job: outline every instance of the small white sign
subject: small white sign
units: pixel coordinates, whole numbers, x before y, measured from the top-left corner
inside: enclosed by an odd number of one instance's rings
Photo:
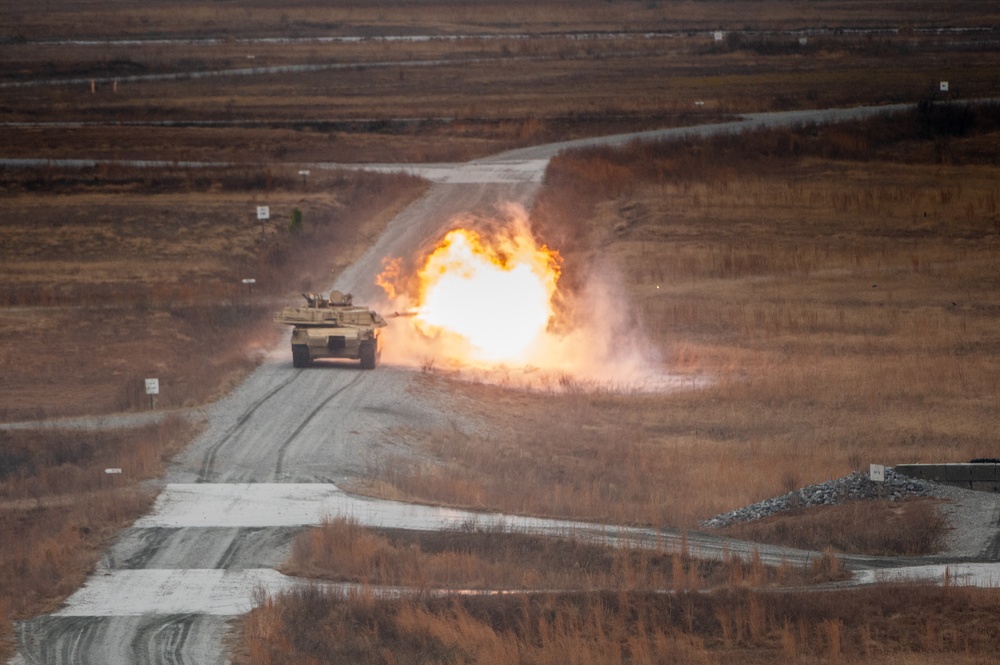
[[[268,220],[270,216],[269,211],[269,206],[257,206],[257,220]]]
[[[106,468],[105,471],[106,474],[120,474],[122,473],[122,469],[120,468]]]
[[[884,465],[876,464],[870,464],[870,477],[871,481],[876,482],[885,482],[885,469]]]
[[[949,82],[947,81],[941,81],[939,85],[939,90],[942,92],[948,92],[949,90]]]
[[[714,32],[713,33],[713,38],[715,42],[720,42],[723,40],[724,36],[724,32],[720,31],[716,31]]]
[[[147,395],[155,395],[159,394],[159,387],[158,378],[146,378],[145,381],[145,391]]]
[[[256,282],[255,278],[246,278],[242,279],[242,284],[246,284],[251,285],[256,283]]]

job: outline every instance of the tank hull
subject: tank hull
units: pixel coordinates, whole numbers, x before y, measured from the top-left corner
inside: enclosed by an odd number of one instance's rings
[[[316,359],[347,359],[360,361],[362,365],[374,367],[381,352],[378,332],[355,328],[295,327],[292,333],[291,343],[294,365],[302,367],[310,365]],[[374,362],[371,358],[374,353]]]
[[[334,291],[329,297],[313,294],[303,294],[307,302],[306,306],[288,307],[275,315],[275,322],[293,326],[291,341],[292,359],[294,367],[307,367],[315,360],[328,358],[358,360],[362,368],[371,369],[377,365],[381,351],[378,329],[386,325],[385,320],[375,312],[363,307],[353,305],[351,295]]]

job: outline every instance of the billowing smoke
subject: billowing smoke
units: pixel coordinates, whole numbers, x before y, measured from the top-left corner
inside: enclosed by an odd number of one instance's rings
[[[510,205],[496,218],[463,218],[452,220],[453,228],[439,242],[416,257],[387,259],[378,280],[389,300],[388,310],[405,314],[389,320],[382,359],[385,363],[455,370],[477,379],[525,385],[558,387],[575,383],[652,388],[664,373],[651,344],[646,339],[611,270],[593,265],[576,292],[559,291],[561,260],[557,250],[537,243],[524,208]]]

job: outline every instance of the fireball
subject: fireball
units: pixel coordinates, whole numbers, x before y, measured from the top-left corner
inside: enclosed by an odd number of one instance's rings
[[[407,313],[386,330],[387,337],[383,360],[393,364],[431,368],[438,364],[481,380],[558,390],[576,380],[633,388],[651,381],[665,385],[657,369],[658,357],[623,304],[612,272],[592,262],[584,283],[571,293],[558,292],[558,316],[554,304],[563,263],[559,253],[538,242],[532,234],[526,212],[517,205],[505,206],[506,219],[463,218],[451,221],[455,227],[427,251],[412,259],[386,258],[382,274],[376,279],[391,301],[388,306]]]
[[[485,232],[469,228],[475,223],[478,229],[484,226],[483,220],[462,220],[464,226],[448,232],[416,267],[414,279],[403,274],[400,260],[389,261],[377,281],[390,297],[399,301],[400,292],[405,292],[412,307],[411,329],[434,349],[434,356],[454,362],[473,365],[527,364],[543,340],[553,311],[552,300],[560,274],[558,253],[535,241],[523,209],[511,207],[499,230]]]
[[[559,274],[557,254],[537,244],[526,228],[516,228],[488,242],[473,230],[459,229],[451,231],[431,254],[419,274],[421,295],[414,324],[424,335],[453,337],[468,355],[468,360],[490,362],[525,362],[533,346],[544,334],[552,313],[552,300]]]

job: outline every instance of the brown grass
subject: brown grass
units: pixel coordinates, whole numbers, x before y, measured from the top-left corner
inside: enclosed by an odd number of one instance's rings
[[[844,579],[848,575],[838,564],[818,558],[812,568],[800,569],[789,566],[768,569],[757,557],[747,560],[734,556],[721,562],[695,560],[682,548],[668,548],[665,544],[653,550],[637,547],[531,535],[498,529],[482,531],[462,529],[437,533],[372,530],[340,517],[306,531],[295,539],[290,560],[282,569],[287,575],[380,586],[402,586],[419,589],[596,590],[619,589],[631,591],[664,589],[693,591],[722,587],[790,586]]]
[[[920,100],[933,92],[942,77],[949,77],[954,95],[965,98],[986,97],[994,93],[996,13],[975,2],[923,7],[915,14],[906,2],[880,4],[877,12],[858,2],[825,3],[815,8],[781,3],[703,2],[694,7],[681,2],[628,3],[613,7],[598,0],[575,1],[544,6],[477,4],[474,10],[453,2],[406,2],[378,8],[289,6],[228,11],[163,2],[154,7],[128,8],[112,22],[100,20],[101,11],[55,1],[43,13],[26,7],[7,17],[0,81],[79,79],[78,84],[5,89],[4,119],[27,122],[65,120],[95,124],[71,127],[0,127],[5,156],[234,160],[242,163],[320,161],[460,161],[530,144],[630,130],[710,121],[728,113]],[[215,71],[267,66],[355,64],[347,69],[172,80],[125,80],[125,76]],[[107,38],[107,24],[115,25],[115,39],[127,34],[189,38],[208,32],[217,44],[48,44],[65,36]],[[239,36],[291,38],[440,34],[470,36],[457,40],[258,43],[239,42]],[[799,29],[805,27],[831,30],[800,45],[797,34],[751,35],[739,31]],[[919,29],[936,21],[987,31],[942,35]],[[856,34],[835,30],[906,24],[902,33]],[[715,43],[709,31],[729,31],[726,41]],[[177,16],[212,16],[180,22]],[[91,95],[88,78],[98,80]]]
[[[7,370],[0,379],[0,419],[11,420],[149,409],[143,386],[144,377],[160,378],[159,407],[189,406],[219,397],[255,366],[254,350],[270,348],[281,332],[270,319],[273,312],[294,293],[327,289],[333,274],[355,259],[377,231],[426,185],[409,177],[336,172],[316,173],[305,188],[295,174],[254,169],[155,172],[125,168],[91,174],[68,171],[4,172],[9,194],[3,199],[6,213],[0,225],[0,303],[7,313],[0,325],[0,359]],[[255,218],[257,204],[269,204],[272,218],[262,227]],[[303,229],[293,233],[289,227],[293,208],[302,211]],[[43,194],[33,192],[38,178],[45,179]],[[251,276],[257,280],[252,291],[240,281]]]
[[[568,384],[542,399],[492,385],[465,385],[452,405],[490,425],[484,429],[402,432],[437,461],[391,460],[372,469],[373,486],[390,495],[505,510],[660,524],[684,523],[876,462],[970,457],[992,445],[990,406],[999,397],[994,358],[997,302],[991,279],[998,262],[992,168],[858,162],[810,162],[790,155],[767,161],[773,175],[741,177],[739,156],[720,170],[717,144],[703,157],[702,170],[686,168],[683,153],[661,161],[599,156],[556,163],[538,206],[546,239],[563,232],[566,268],[570,286],[598,259],[617,268],[624,291],[641,306],[644,328],[675,371],[713,375],[714,385],[675,395],[624,395]],[[671,596],[617,592],[378,600],[366,593],[343,600],[314,589],[267,601],[244,621],[245,663],[283,663],[316,658],[329,662],[531,662],[872,663],[991,662],[997,595],[989,590],[889,586],[845,592],[763,594],[745,591]],[[844,539],[862,523],[883,524],[883,505],[859,503],[745,527],[753,536],[805,546],[894,552],[927,551],[941,520],[927,503],[903,504],[884,530],[890,536],[930,537],[927,542]],[[328,559],[363,563],[370,570],[399,570],[384,541],[369,535],[364,556],[331,549]],[[348,548],[345,538],[315,532],[303,538]],[[835,557],[816,561],[815,574],[837,573]],[[429,389],[451,380],[431,373],[422,379]],[[323,547],[310,541],[308,557]],[[920,155],[919,140],[907,154]]]
[[[130,171],[115,165],[71,173],[50,169],[0,173],[5,193],[2,237],[3,297],[3,419],[140,408],[139,379],[155,372],[164,384],[161,406],[197,401],[221,392],[251,366],[240,346],[254,343],[251,321],[260,315],[233,284],[252,269],[260,282],[258,296],[326,284],[327,256],[306,279],[289,268],[315,242],[253,232],[251,206],[267,201],[278,219],[300,206],[307,222],[333,220],[315,233],[350,247],[333,261],[346,263],[415,190],[405,182],[391,192],[310,178],[310,189],[291,187],[296,161],[452,161],[549,140],[708,120],[729,112],[920,99],[946,74],[960,97],[994,94],[997,51],[972,40],[928,36],[912,28],[947,24],[995,26],[996,11],[977,2],[939,3],[914,10],[913,3],[605,2],[471,4],[420,0],[384,3],[219,7],[158,0],[107,10],[56,0],[13,7],[0,28],[0,80],[194,71],[268,64],[450,59],[450,64],[192,80],[87,85],[4,89],[2,120],[96,122],[75,128],[0,127],[4,156],[231,160],[250,165],[236,174],[204,171]],[[548,225],[545,233],[598,239],[578,247],[550,242],[581,263],[598,250],[618,264],[651,335],[674,369],[722,374],[725,380],[695,395],[641,397],[577,393],[553,398],[545,408],[516,393],[479,385],[469,393],[527,416],[487,444],[459,430],[442,433],[435,449],[452,467],[417,469],[455,503],[501,505],[498,484],[469,478],[471,451],[504,450],[523,485],[517,507],[652,523],[684,523],[774,492],[793,473],[804,482],[861,465],[869,454],[908,460],[982,452],[996,389],[993,288],[974,266],[994,266],[992,170],[928,168],[922,156],[899,169],[799,161],[791,171],[736,184],[735,166],[705,177],[682,156],[650,159],[663,176],[640,175],[626,168],[582,167],[597,174],[593,208]],[[608,660],[587,645],[646,661],[644,648],[682,660],[707,660],[701,639],[736,640],[765,635],[766,647],[715,653],[728,660],[852,656],[851,644],[875,645],[882,634],[834,613],[803,621],[768,614],[749,602],[726,606],[714,638],[699,638],[689,611],[684,635],[625,636],[620,612],[583,637],[555,606],[524,612],[534,633],[524,659]],[[216,46],[79,47],[36,43],[64,37],[326,35],[590,31],[850,27],[887,23],[909,26],[898,36],[814,40],[805,48],[781,38],[712,40],[707,36],[651,42],[633,37],[579,43],[563,36],[421,45],[258,45],[226,39]],[[101,512],[113,523],[135,504],[126,491],[97,488],[103,506],[47,525],[52,560],[61,561],[100,529],[85,520]],[[951,642],[951,625],[932,616],[915,618],[923,649],[947,651],[950,661],[985,661],[975,642]],[[411,607],[403,630],[415,631],[418,653],[453,660],[464,654],[436,641],[448,624]],[[291,611],[289,628],[267,613],[259,626],[277,641],[258,643],[259,654],[315,636]],[[771,215],[785,234],[828,206],[841,217],[817,217],[814,229],[832,229],[820,242],[773,234],[755,215]],[[949,138],[915,150],[947,165],[954,151],[995,154],[995,146]],[[181,366],[207,338],[230,339],[234,354]],[[363,655],[395,643],[352,628],[343,645],[360,636]],[[46,515],[83,502],[81,492],[44,500]],[[42,584],[79,575],[61,569],[27,575]],[[220,125],[163,127],[159,120],[208,120]],[[583,470],[588,455],[614,473],[608,477]],[[45,340],[58,350],[23,351],[26,340]],[[845,193],[815,183],[833,177],[851,185]],[[461,629],[488,636],[490,631],[457,615]],[[820,298],[804,297],[800,282],[820,283]],[[653,225],[641,224],[642,214],[625,195],[647,207]],[[952,220],[965,220],[962,235],[946,235]],[[257,167],[261,161],[290,163],[284,171]],[[893,659],[894,648],[858,659]],[[511,472],[494,458],[489,476]],[[814,158],[858,159],[839,151]],[[905,663],[930,662],[903,650]],[[121,243],[133,253],[117,261]],[[996,629],[969,622],[984,635]],[[733,213],[753,208],[750,221]]]
[[[730,591],[708,593],[650,594],[625,592],[426,597],[381,600],[364,593],[345,598],[311,587],[266,600],[244,619],[242,629],[247,644],[238,662],[256,665],[307,662],[394,663],[440,662],[491,663],[803,663],[828,662],[921,664],[934,662],[979,663],[992,662],[999,606],[995,592],[964,588],[878,587],[854,591],[793,593]]]
[[[288,2],[278,6],[257,4],[235,11],[210,5],[184,5],[185,13],[178,12],[176,0],[159,0],[117,10],[118,24],[110,27],[105,10],[69,2],[54,0],[45,6],[25,5],[12,10],[5,32],[31,39],[42,36],[97,37],[194,35],[217,36],[222,28],[232,37],[271,35],[306,36],[340,34],[435,34],[443,30],[456,34],[540,32],[581,32],[635,26],[650,30],[706,30],[736,28],[785,29],[819,25],[839,26],[904,25],[914,28],[955,24],[993,26],[997,21],[997,9],[974,2],[956,2],[947,6],[924,4],[917,13],[907,0],[892,0],[875,6],[855,0],[821,5],[792,5],[746,1],[704,2],[694,6],[684,2],[626,3],[614,7],[600,0],[562,0],[540,4],[526,0],[516,0],[502,4],[482,3],[472,6],[457,0],[398,0],[381,4],[376,12],[365,2],[346,2],[323,7],[305,2]]]
[[[995,142],[994,108],[985,108],[981,130],[922,139],[917,121],[873,162],[866,151],[882,124],[861,125],[854,142],[864,159],[832,161],[792,154],[760,157],[766,166],[749,173],[757,148],[806,137],[812,152],[850,145],[851,127],[815,128],[748,138],[746,151],[726,139],[700,146],[633,147],[618,154],[610,150],[555,159],[533,213],[545,240],[564,254],[564,295],[572,306],[575,288],[592,277],[596,265],[613,274],[643,333],[670,372],[710,379],[708,386],[669,394],[622,394],[575,385],[538,398],[493,385],[462,386],[469,399],[453,402],[489,427],[400,433],[432,454],[436,462],[402,460],[371,469],[374,491],[444,503],[629,523],[691,526],[712,515],[788,491],[788,485],[817,483],[877,463],[964,461],[993,450],[992,407],[1000,398],[997,363],[1000,243],[994,167],[979,165],[973,147]],[[926,143],[939,143],[956,164],[940,165],[915,159]],[[916,163],[886,162],[901,150]],[[450,380],[428,375],[429,387]]]
[[[13,420],[150,409],[143,379],[154,375],[161,380],[156,409],[196,405],[223,395],[256,365],[255,350],[271,348],[279,333],[270,316],[297,291],[323,290],[332,280],[331,272],[352,263],[391,217],[426,186],[413,178],[332,172],[315,174],[305,187],[294,173],[261,169],[151,171],[112,167],[89,172],[36,169],[2,172],[5,214],[0,225],[0,301],[5,313],[0,326],[0,419]],[[0,430],[0,642],[9,630],[9,621],[52,610],[81,584],[117,532],[150,508],[154,495],[137,483],[162,474],[164,462],[194,435],[183,419],[168,417],[161,426],[109,431]],[[270,205],[272,218],[262,230],[254,215],[257,203]],[[302,210],[303,228],[293,233],[288,225],[294,208]],[[252,295],[240,279],[253,276],[258,280]],[[122,468],[121,475],[106,475],[105,468]]]
[[[626,53],[595,53],[572,57],[496,56],[425,67],[361,67],[355,69],[177,81],[122,82],[116,95],[103,89],[92,96],[85,86],[54,86],[7,90],[10,120],[35,121],[40,106],[53,109],[48,119],[86,120],[98,124],[71,128],[0,128],[6,155],[39,157],[96,156],[107,158],[155,155],[159,159],[230,159],[253,164],[262,159],[282,161],[458,161],[545,141],[715,120],[720,114],[893,102],[914,102],[928,95],[940,76],[942,59],[959,63],[966,54],[917,51],[899,58],[848,53],[817,59],[810,55],[761,57],[754,54],[693,55],[688,51],[631,55],[641,45],[628,44]],[[984,52],[980,61],[963,65],[962,97],[991,96],[996,53]],[[159,120],[215,122],[222,126],[160,127]],[[108,127],[101,124],[125,117],[141,126]],[[805,60],[822,63],[822,68],[801,66]],[[227,94],[218,94],[221,79]]]
[[[933,554],[939,552],[948,528],[946,521],[939,512],[934,500],[911,498],[898,503],[883,501],[853,501],[838,505],[793,510],[760,520],[734,524],[724,530],[725,535],[733,538],[785,545],[804,549],[821,550],[832,547],[836,552],[892,556],[916,556]]]
[[[149,508],[156,493],[140,487],[141,481],[161,476],[165,463],[193,434],[193,427],[178,417],[168,417],[159,425],[105,432],[48,429],[0,431],[0,530],[4,535],[0,549],[0,605],[11,619],[25,618],[57,607],[59,602],[80,586],[116,533]],[[121,474],[106,474],[108,468],[121,468]]]

